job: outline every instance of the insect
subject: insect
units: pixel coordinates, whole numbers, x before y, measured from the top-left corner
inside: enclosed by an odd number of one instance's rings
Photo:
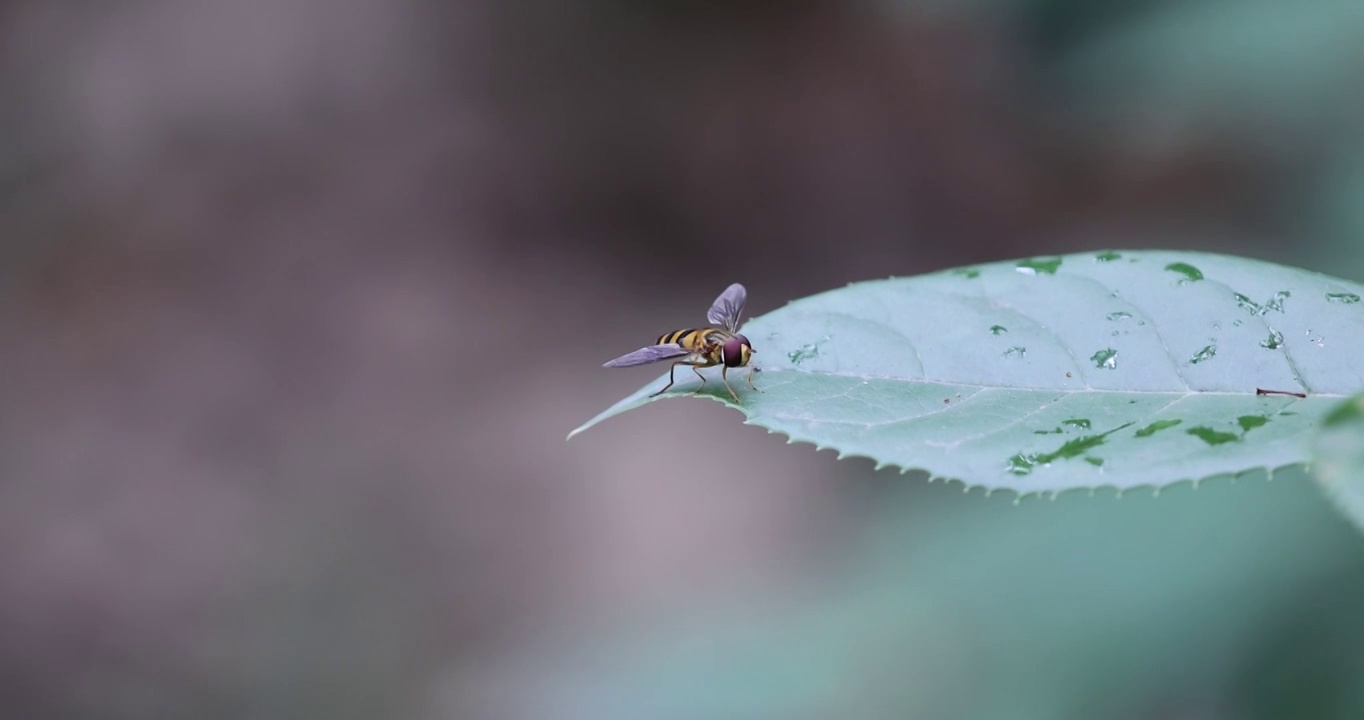
[[[717,327],[678,330],[660,336],[655,343],[607,362],[604,367],[628,367],[675,359],[670,369],[668,385],[649,397],[658,396],[673,386],[676,367],[680,365],[690,366],[701,380],[701,384],[695,392],[699,392],[707,382],[698,369],[722,364],[722,380],[737,404],[739,398],[727,381],[727,369],[748,366],[752,355],[756,353],[748,339],[737,332],[746,301],[746,291],[743,285],[734,283],[718,296],[707,313],[708,321]],[[756,390],[752,381],[754,369],[751,365],[747,383]]]

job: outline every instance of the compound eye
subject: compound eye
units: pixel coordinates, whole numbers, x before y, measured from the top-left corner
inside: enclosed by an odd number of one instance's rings
[[[747,344],[747,340],[741,336],[735,336],[726,340],[722,350],[722,359],[725,365],[729,367],[738,367],[742,365],[744,361],[744,356],[743,347]]]

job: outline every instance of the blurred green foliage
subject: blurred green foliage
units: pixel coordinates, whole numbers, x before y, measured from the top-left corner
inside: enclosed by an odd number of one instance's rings
[[[1340,404],[1325,418],[1324,426],[1315,443],[1313,468],[1314,476],[1326,492],[1349,517],[1364,531],[1364,395],[1358,395]]]
[[[1263,477],[1115,498],[1109,493],[1013,503],[971,494],[953,494],[887,473],[885,482],[899,485],[870,519],[859,561],[801,597],[751,597],[749,605],[623,630],[616,638],[594,638],[557,669],[549,704],[573,710],[567,717],[613,720],[647,715],[652,718],[931,717],[1064,719],[1178,717],[1217,718],[1355,718],[1364,706],[1364,620],[1357,611],[1364,596],[1364,543],[1296,469],[1265,483]],[[545,688],[533,677],[526,679],[533,694]]]

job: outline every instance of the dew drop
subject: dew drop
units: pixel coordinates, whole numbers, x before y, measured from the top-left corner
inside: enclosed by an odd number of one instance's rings
[[[1117,350],[1112,348],[1108,348],[1098,351],[1093,354],[1090,359],[1094,362],[1095,366],[1101,369],[1116,369],[1116,364]]]
[[[1234,297],[1239,307],[1254,315],[1261,313],[1261,306],[1253,301],[1248,297],[1240,293],[1234,293]]]
[[[1275,331],[1271,331],[1265,341],[1264,340],[1260,342],[1260,346],[1266,349],[1272,350],[1276,350],[1284,345],[1284,339],[1282,333]]]
[[[1136,431],[1133,436],[1140,438],[1149,437],[1160,431],[1176,426],[1183,422],[1179,419],[1167,419],[1163,420],[1158,420],[1153,422],[1149,425]]]
[[[989,328],[992,335],[996,335],[997,336],[1008,332],[1007,328],[1003,326],[999,325],[994,325]]]
[[[1104,251],[1106,252],[1101,252],[1095,255],[1095,260],[1099,262],[1111,262],[1119,259],[1123,256],[1120,253],[1112,251]]]
[[[824,336],[818,342],[805,344],[799,349],[788,352],[787,355],[791,363],[798,365],[807,360],[819,357],[820,347],[825,343],[830,340],[830,336]]]
[[[1197,437],[1209,445],[1214,446],[1239,440],[1240,437],[1232,433],[1221,432],[1205,426],[1200,426],[1187,429],[1186,434]]]
[[[1112,321],[1118,321],[1133,318],[1132,314],[1124,311],[1117,311],[1109,313],[1106,317],[1106,319]]]
[[[1201,281],[1204,277],[1200,270],[1189,264],[1180,262],[1178,263],[1172,263],[1166,266],[1165,269],[1183,275],[1185,279],[1180,281],[1180,284],[1185,284],[1191,282]]]
[[[1026,348],[1018,346],[1015,346],[1010,348],[1003,353],[1003,356],[1007,358],[1023,358],[1026,354]]]
[[[1031,474],[1036,465],[1036,456],[1031,454],[1025,454],[1020,452],[1008,459],[1006,466],[1006,471],[1015,475],[1026,475]]]
[[[1213,358],[1216,355],[1217,349],[1216,345],[1206,345],[1192,356],[1189,362],[1192,364],[1197,364]]]
[[[1354,304],[1359,302],[1361,298],[1358,294],[1350,293],[1326,293],[1326,299],[1330,302],[1344,304]]]
[[[1268,301],[1261,312],[1263,314],[1270,310],[1276,311],[1281,313],[1284,312],[1284,301],[1292,296],[1288,290],[1281,290],[1275,294],[1274,298]]]
[[[1048,259],[1031,259],[1019,261],[1016,266],[1016,270],[1020,273],[1030,275],[1044,274],[1055,275],[1064,260],[1060,257]]]

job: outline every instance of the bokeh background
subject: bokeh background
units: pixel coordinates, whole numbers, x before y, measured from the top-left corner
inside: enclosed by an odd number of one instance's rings
[[[695,324],[726,283],[747,283],[753,315],[843,283],[997,259],[1098,248],[1184,248],[1233,252],[1364,280],[1364,8],[1355,0],[692,1],[160,0],[116,3],[10,0],[0,7],[0,704],[12,718],[814,719],[819,718],[1364,718],[1364,542],[1298,471],[1145,493],[1013,502],[785,444],[713,402],[658,403],[564,443],[569,429],[655,376],[654,370],[602,371],[600,363],[672,328]]]

